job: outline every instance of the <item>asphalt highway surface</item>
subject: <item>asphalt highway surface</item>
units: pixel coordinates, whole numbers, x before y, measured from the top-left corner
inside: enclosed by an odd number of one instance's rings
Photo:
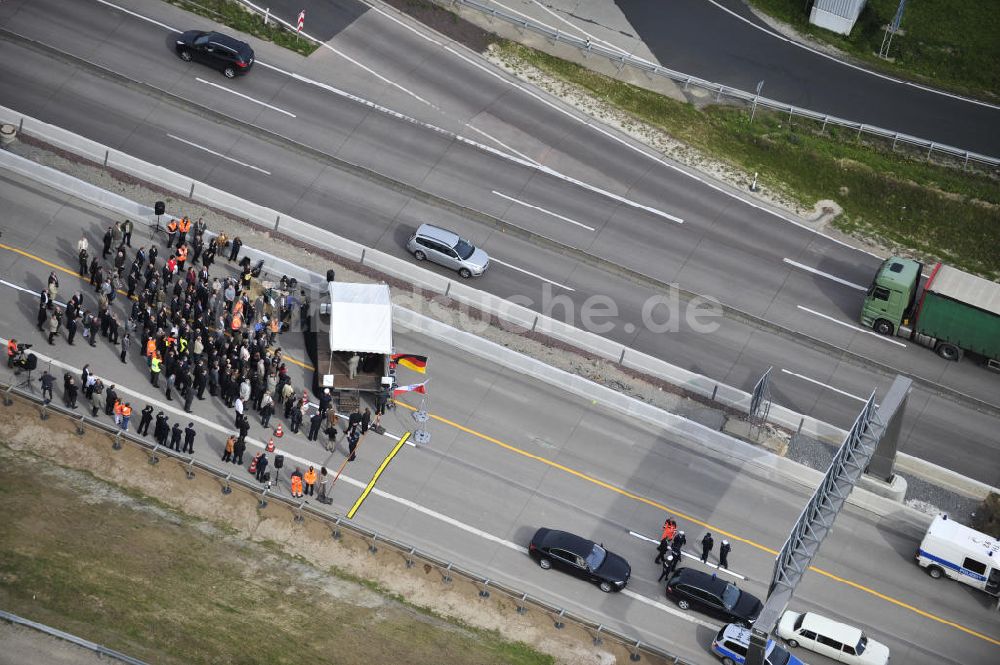
[[[674,0],[665,3],[645,0],[499,0],[497,6],[559,30],[649,59],[673,70],[752,93],[763,80],[762,96],[804,108],[994,157],[1000,155],[1000,137],[994,129],[1000,117],[1000,107],[876,72],[866,64],[856,65],[787,38],[758,18],[741,0]],[[341,16],[327,10],[333,6],[349,6],[346,2],[276,0],[271,7],[294,17],[303,5],[307,7],[307,21],[318,29],[317,21],[326,14],[331,25],[340,25]],[[906,29],[910,17],[905,13],[901,28]]]
[[[696,332],[684,307],[654,310],[656,322],[673,316],[675,331],[655,332],[643,323],[642,309],[663,292],[581,261],[575,255],[512,237],[428,200],[424,192],[492,215],[570,248],[725,302],[780,327],[810,335],[990,404],[997,404],[996,376],[968,361],[947,364],[928,350],[859,330],[855,323],[863,292],[879,261],[742,202],[726,191],[671,168],[606,130],[574,121],[572,113],[547,99],[527,94],[462,56],[443,59],[477,84],[454,85],[438,99],[441,66],[430,66],[430,58],[444,58],[436,45],[412,80],[392,85],[377,77],[387,59],[365,51],[367,65],[323,49],[307,61],[274,46],[255,42],[258,60],[251,74],[231,83],[209,68],[183,63],[173,55],[171,26],[205,23],[168,5],[137,4],[126,11],[92,0],[70,5],[44,0],[0,6],[0,27],[41,43],[5,35],[0,51],[11,66],[0,77],[0,93],[8,106],[384,251],[405,257],[404,240],[422,220],[456,229],[490,252],[495,267],[474,286],[551,313],[582,327],[581,307],[596,296],[611,298],[619,314],[602,334],[717,380],[749,390],[768,366],[777,369],[776,402],[847,428],[859,405],[872,389],[884,390],[893,379],[856,363],[838,361],[823,350],[762,327],[720,318],[715,333]],[[982,412],[932,390],[918,389],[911,398],[901,449],[994,485],[1000,476],[994,408]],[[480,114],[511,121],[504,137],[539,135],[527,140],[477,145],[454,138],[468,122],[466,109],[450,107],[468,90],[482,96]],[[371,13],[351,24],[351,29],[398,31],[400,38],[424,47],[412,31]],[[345,171],[338,160],[354,163],[407,185],[406,192]],[[385,111],[397,102],[406,119]],[[544,162],[529,157],[545,147]]]
[[[426,377],[431,379],[427,408],[432,413],[430,445],[403,447],[356,516],[362,524],[674,652],[693,663],[716,663],[706,648],[720,625],[702,614],[681,611],[663,596],[652,543],[667,515],[674,515],[688,535],[692,553],[705,530],[732,541],[731,573],[705,566],[758,596],[764,595],[774,556],[810,492],[791,478],[778,477],[727,455],[715,455],[665,429],[656,429],[440,344],[397,329],[394,346],[429,357]],[[790,607],[817,611],[859,626],[891,648],[894,662],[918,664],[995,662],[1000,640],[993,604],[987,596],[954,582],[932,580],[911,561],[922,531],[908,512],[881,517],[847,507]],[[0,248],[0,319],[4,336],[28,342],[57,377],[86,363],[138,409],[147,402],[168,413],[171,421],[195,422],[197,458],[217,465],[233,414],[216,398],[196,401],[191,415],[150,385],[140,343],[134,343],[126,364],[103,338],[93,349],[80,338],[71,348],[62,334],[51,347],[34,327],[38,292],[52,269],[60,275],[60,301],[81,290],[88,308],[96,307],[92,289],[75,276],[75,240],[84,232],[96,246],[110,219],[89,205],[15,177],[1,177],[0,188],[6,223]],[[525,552],[526,542],[539,525],[570,530],[599,541],[631,562],[634,575],[624,593],[604,595],[595,587],[534,565]],[[413,427],[409,410],[419,402],[410,396],[385,418],[388,436],[369,434],[333,490],[334,510],[343,514],[397,438]],[[289,471],[305,464],[338,466],[347,454],[342,440],[332,453],[287,431],[277,444],[288,460],[278,491],[286,494]],[[311,380],[300,337],[293,330],[280,338],[297,389]],[[271,434],[253,418],[248,459]],[[150,243],[146,230],[138,230],[133,245]],[[123,296],[113,305],[124,314]],[[823,659],[802,653],[814,665]],[[688,556],[685,565],[704,567]],[[212,274],[227,270],[223,261]]]

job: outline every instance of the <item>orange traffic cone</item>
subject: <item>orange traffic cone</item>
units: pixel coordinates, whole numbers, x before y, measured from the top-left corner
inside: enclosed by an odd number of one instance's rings
[[[279,438],[283,436],[283,432],[282,425],[283,424],[279,423],[274,433],[274,436]]]
[[[273,453],[275,449],[275,446],[273,438],[270,438],[266,446],[266,452],[271,453]]]

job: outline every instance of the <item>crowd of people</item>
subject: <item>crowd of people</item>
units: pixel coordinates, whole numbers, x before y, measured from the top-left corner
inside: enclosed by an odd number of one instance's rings
[[[63,309],[57,305],[59,278],[53,270],[39,296],[38,328],[48,334],[48,344],[54,344],[64,328],[67,344],[76,344],[78,332],[93,347],[102,338],[119,349],[119,361],[127,363],[135,339],[148,368],[152,387],[162,389],[166,400],[178,399],[186,413],[192,413],[194,401],[215,397],[234,411],[233,434],[227,439],[222,461],[242,464],[253,411],[262,427],[269,430],[276,411],[280,411],[293,434],[308,424],[308,440],[317,442],[322,432],[327,450],[335,448],[340,423],[328,388],[312,403],[307,389],[294,389],[279,345],[279,335],[290,327],[294,311],[299,311],[300,322],[309,316],[310,303],[305,292],[268,297],[254,280],[258,273],[247,256],[240,260],[241,240],[220,234],[210,238],[204,223],[183,217],[167,223],[165,250],[161,253],[156,244],[132,249],[132,221],[111,224],[105,232],[100,257],[91,251],[86,234],[77,243],[80,277],[88,280],[96,295],[96,309],[85,305],[82,291],[72,294]],[[91,403],[92,415],[106,414],[127,432],[132,414],[132,405],[118,397],[115,386],[106,386],[86,365],[79,379],[67,372],[63,384],[65,406],[76,409],[80,389]],[[192,422],[184,429],[161,410],[154,417],[152,405],[142,410],[137,434],[148,437],[151,423],[157,444],[191,455],[196,434]],[[372,412],[368,408],[348,415],[343,431],[348,444],[348,461],[354,460],[358,442],[372,425]],[[320,486],[320,500],[326,500],[327,471],[310,469],[305,474],[297,468],[290,477],[294,496],[312,496],[315,484]],[[260,482],[269,482],[267,452],[273,452],[273,438],[268,450],[255,455],[250,470]],[[238,277],[213,277],[209,271],[218,256],[238,265]],[[46,370],[40,380],[50,400],[53,378]],[[124,313],[114,306],[121,290],[125,292]],[[281,424],[274,433],[281,436]]]
[[[687,539],[685,532],[679,529],[675,520],[668,516],[664,524],[654,563],[662,565],[662,571],[658,581],[662,581],[669,578],[680,562]],[[702,563],[707,563],[714,546],[714,538],[710,532],[706,532],[701,541],[702,549],[700,559]],[[728,556],[731,550],[731,544],[725,538],[720,545],[718,558],[719,562],[718,567],[728,569]]]

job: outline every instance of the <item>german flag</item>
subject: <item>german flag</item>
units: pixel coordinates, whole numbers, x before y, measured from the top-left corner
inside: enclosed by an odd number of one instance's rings
[[[423,374],[426,372],[427,357],[425,356],[410,354],[393,354],[390,359],[391,366],[401,365],[413,371]]]

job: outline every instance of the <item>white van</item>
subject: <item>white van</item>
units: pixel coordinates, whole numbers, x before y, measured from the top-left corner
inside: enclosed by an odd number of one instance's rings
[[[993,596],[1000,596],[1000,541],[949,519],[945,514],[937,516],[928,529],[915,556],[919,565],[926,568],[929,575],[935,579],[946,576],[982,590]]]
[[[778,623],[776,634],[783,639],[793,648],[800,646],[817,652],[839,662],[851,665],[887,665],[890,657],[888,646],[869,638],[859,629],[810,612],[799,613],[788,610],[784,612]]]

